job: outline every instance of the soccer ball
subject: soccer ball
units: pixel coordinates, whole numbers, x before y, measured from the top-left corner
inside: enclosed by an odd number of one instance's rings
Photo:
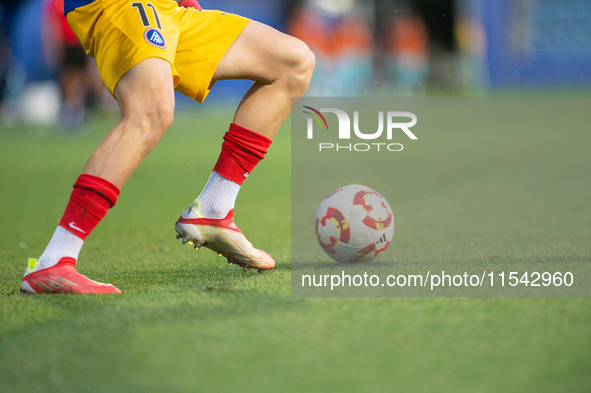
[[[336,190],[323,199],[316,213],[315,230],[319,244],[328,256],[341,263],[348,263],[369,262],[386,250],[392,239],[394,228],[394,219],[389,204],[380,194],[371,188],[360,185],[349,185]]]

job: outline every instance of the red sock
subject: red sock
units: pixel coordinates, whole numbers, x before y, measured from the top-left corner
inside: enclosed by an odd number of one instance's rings
[[[224,140],[219,158],[213,170],[228,179],[240,185],[244,182],[245,178],[249,175],[260,160],[262,160],[267,152],[272,140],[267,137],[249,130],[236,124],[232,123],[229,130],[224,136]]]
[[[109,208],[113,207],[116,203],[120,191],[116,186],[104,179],[92,175],[82,174],[78,178],[74,185],[74,189],[70,197],[70,199],[63,216],[58,224],[83,240],[87,237],[106,214]]]

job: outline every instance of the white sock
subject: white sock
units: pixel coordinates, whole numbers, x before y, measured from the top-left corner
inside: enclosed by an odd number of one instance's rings
[[[62,257],[71,257],[77,260],[84,241],[61,226],[58,226],[53,236],[45,250],[39,259],[35,271],[53,266],[57,264]]]
[[[234,208],[236,198],[241,187],[239,184],[227,179],[213,170],[212,173],[202,192],[197,199],[199,203],[199,212],[204,218],[220,219],[225,218],[229,211]]]

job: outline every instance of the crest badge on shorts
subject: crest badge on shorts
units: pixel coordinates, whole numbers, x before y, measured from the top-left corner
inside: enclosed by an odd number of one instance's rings
[[[145,40],[152,45],[162,49],[166,49],[166,43],[160,31],[155,28],[150,28],[145,31],[144,36]]]

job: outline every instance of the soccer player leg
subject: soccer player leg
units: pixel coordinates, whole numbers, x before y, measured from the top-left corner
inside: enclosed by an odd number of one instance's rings
[[[234,222],[234,203],[241,186],[246,177],[263,157],[271,143],[270,139],[262,135],[255,133],[233,123],[224,137],[222,152],[206,185],[201,194],[181,216],[175,226],[178,238],[183,238],[183,244],[188,243],[198,249],[202,246],[212,249],[221,256],[225,256],[229,263],[242,266],[245,271],[253,267],[260,271],[272,269],[275,265],[273,258],[263,250],[254,248]]]
[[[65,212],[49,244],[39,260],[30,259],[21,286],[21,290],[34,293],[49,292],[84,293],[116,293],[121,292],[112,285],[95,282],[78,273],[75,268],[79,252],[86,238],[104,217],[109,209],[115,205],[120,189],[142,160],[156,144],[172,123],[174,108],[174,95],[170,63],[162,59],[150,58],[136,65],[121,78],[114,92],[121,109],[121,121],[101,142],[91,155],[85,166],[83,173],[76,182]]]
[[[171,66],[178,31],[171,15],[179,11],[174,4],[154,2],[157,6],[152,8],[155,22],[145,16],[145,6],[138,2],[131,6],[126,1],[119,1],[108,9],[103,9],[103,2],[94,2],[69,12],[67,16],[69,22],[89,54],[95,57],[104,83],[117,100],[121,110],[121,119],[117,126],[104,138],[91,155],[75,185],[65,212],[48,246],[39,260],[30,259],[20,289],[27,292],[107,293],[120,291],[111,285],[95,282],[78,273],[75,267],[79,252],[86,238],[115,203],[120,189],[142,160],[156,144],[172,123],[174,108],[174,84],[178,79]],[[150,26],[156,22],[157,28]]]
[[[120,189],[142,160],[156,144],[172,123],[174,104],[173,84],[170,63],[162,59],[150,58],[135,66],[121,78],[115,90],[115,95],[121,107],[121,121],[103,140],[94,151],[87,162],[83,173],[76,182],[65,212],[48,246],[39,260],[30,259],[21,286],[22,291],[34,293],[49,292],[84,293],[120,293],[113,285],[95,282],[78,273],[75,268],[79,252],[86,238],[107,213],[108,209],[115,205]]]
[[[79,252],[86,238],[106,214],[108,209],[115,205],[120,189],[107,180],[83,173],[76,181],[65,211],[51,240],[39,260],[30,258],[20,287],[22,292],[37,293],[53,292],[58,293],[121,293],[118,289],[110,284],[103,284],[89,279],[78,273],[75,267]]]
[[[307,89],[314,67],[314,56],[304,43],[257,22],[251,21],[227,50],[217,66],[211,85],[217,80],[230,79],[250,79],[255,82],[239,105],[234,120],[224,138],[222,150],[212,174],[203,191],[177,222],[176,227],[179,237],[199,248],[202,244],[227,257],[229,262],[239,264],[246,268],[252,267],[264,270],[274,268],[275,262],[265,251],[255,249],[233,223],[234,202],[244,180],[265,155],[273,137],[290,112],[292,97],[301,97]]]
[[[259,22],[251,21],[226,52],[216,69],[213,80],[238,79],[249,79],[255,81],[241,101],[234,118],[234,123],[270,138],[274,136],[287,117],[292,107],[292,98],[298,98],[304,95],[310,82],[314,68],[314,56],[305,43],[293,37],[289,36]]]
[[[140,163],[156,145],[172,123],[174,115],[174,90],[170,64],[165,60],[157,58],[149,58],[136,65],[120,79],[114,93],[121,109],[121,118],[118,124],[100,143],[91,155],[84,168],[84,172],[107,179],[119,187],[123,186]]]

